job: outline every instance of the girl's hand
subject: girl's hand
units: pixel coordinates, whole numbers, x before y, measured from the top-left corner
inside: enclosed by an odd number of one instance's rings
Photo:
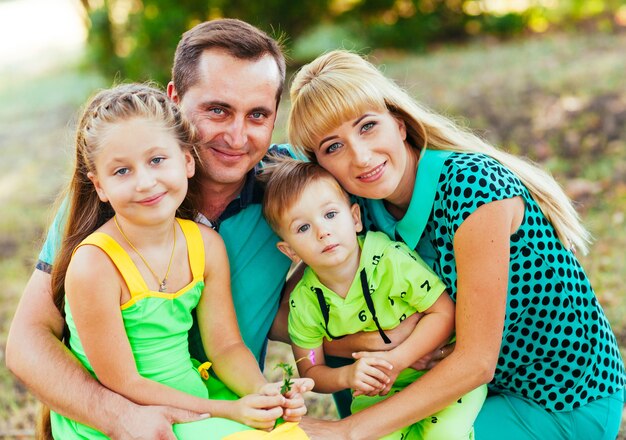
[[[287,422],[299,422],[303,416],[307,413],[307,410],[303,396],[304,393],[313,389],[314,381],[309,378],[303,378],[301,379],[292,379],[292,386],[290,391],[285,394],[286,402],[283,408],[283,419]]]
[[[279,394],[272,395],[249,394],[234,402],[234,410],[231,418],[236,421],[257,429],[271,430],[274,426],[277,419],[282,416],[283,412],[282,406],[285,404],[286,398]]]
[[[362,352],[354,364],[348,366],[349,372],[348,382],[350,388],[354,390],[354,395],[377,395],[383,390],[390,381],[389,375],[386,373],[393,370],[393,365],[388,361],[377,356],[369,356],[372,354],[367,352]]]
[[[271,383],[267,383],[262,386],[258,389],[257,394],[268,396],[272,396],[279,395],[282,393],[280,391],[282,386],[282,382],[275,382]]]

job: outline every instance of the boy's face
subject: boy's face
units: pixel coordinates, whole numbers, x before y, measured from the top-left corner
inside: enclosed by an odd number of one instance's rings
[[[310,183],[304,190],[299,198],[282,216],[279,232],[284,241],[278,242],[278,248],[294,262],[303,261],[316,272],[326,269],[340,266],[342,263],[352,261],[351,259],[359,250],[356,234],[362,230],[359,207],[355,204],[351,206],[349,202],[334,182],[325,178]]]

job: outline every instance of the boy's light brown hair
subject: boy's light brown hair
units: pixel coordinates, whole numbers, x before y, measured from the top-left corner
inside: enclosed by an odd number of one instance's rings
[[[318,164],[284,157],[275,157],[265,165],[259,177],[262,181],[267,182],[263,200],[263,214],[271,228],[280,236],[283,216],[299,199],[307,186],[314,182],[324,179],[336,187],[339,193],[345,198],[346,202],[350,203],[349,196],[332,175]]]

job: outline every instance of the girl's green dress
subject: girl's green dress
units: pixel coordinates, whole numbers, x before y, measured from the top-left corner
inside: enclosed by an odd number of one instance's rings
[[[207,387],[193,363],[188,350],[188,332],[192,324],[192,311],[198,303],[204,288],[204,276],[205,258],[203,241],[197,224],[188,220],[176,219],[186,238],[189,262],[193,277],[192,281],[177,292],[167,293],[149,290],[133,261],[123,248],[109,235],[99,232],[93,233],[78,246],[94,245],[106,252],[124,279],[130,291],[131,299],[120,307],[125,328],[135,359],[138,371],[142,376],[195,396],[209,398]],[[244,425],[227,419],[211,418],[205,420],[173,426],[178,439],[220,439],[232,433],[252,429]],[[52,432],[55,439],[98,439],[107,437],[99,431],[51,411]],[[92,375],[96,377],[82,346],[67,302],[65,306],[66,321],[70,331],[70,349]],[[233,399],[238,397],[229,392],[212,398]],[[98,402],[94,402],[94,410],[98,409]]]

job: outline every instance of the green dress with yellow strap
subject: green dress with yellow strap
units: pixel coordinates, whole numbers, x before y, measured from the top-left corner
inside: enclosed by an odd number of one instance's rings
[[[188,251],[188,256],[193,278],[188,285],[173,293],[156,292],[149,289],[129,255],[111,236],[100,232],[93,233],[78,246],[93,245],[103,250],[115,265],[127,284],[131,299],[120,307],[126,332],[140,375],[184,392],[200,397],[209,398],[209,393],[198,371],[193,364],[188,351],[188,332],[192,324],[192,311],[198,303],[204,287],[204,276],[205,258],[203,241],[198,226],[192,221],[177,219],[186,239]],[[220,439],[235,432],[252,429],[244,425],[227,419],[211,418],[200,421],[173,426],[178,439]],[[92,428],[52,412],[51,419],[53,436],[57,439],[90,439],[107,438],[104,434]],[[82,346],[67,302],[65,306],[66,321],[70,331],[70,349],[92,375],[96,377]]]

